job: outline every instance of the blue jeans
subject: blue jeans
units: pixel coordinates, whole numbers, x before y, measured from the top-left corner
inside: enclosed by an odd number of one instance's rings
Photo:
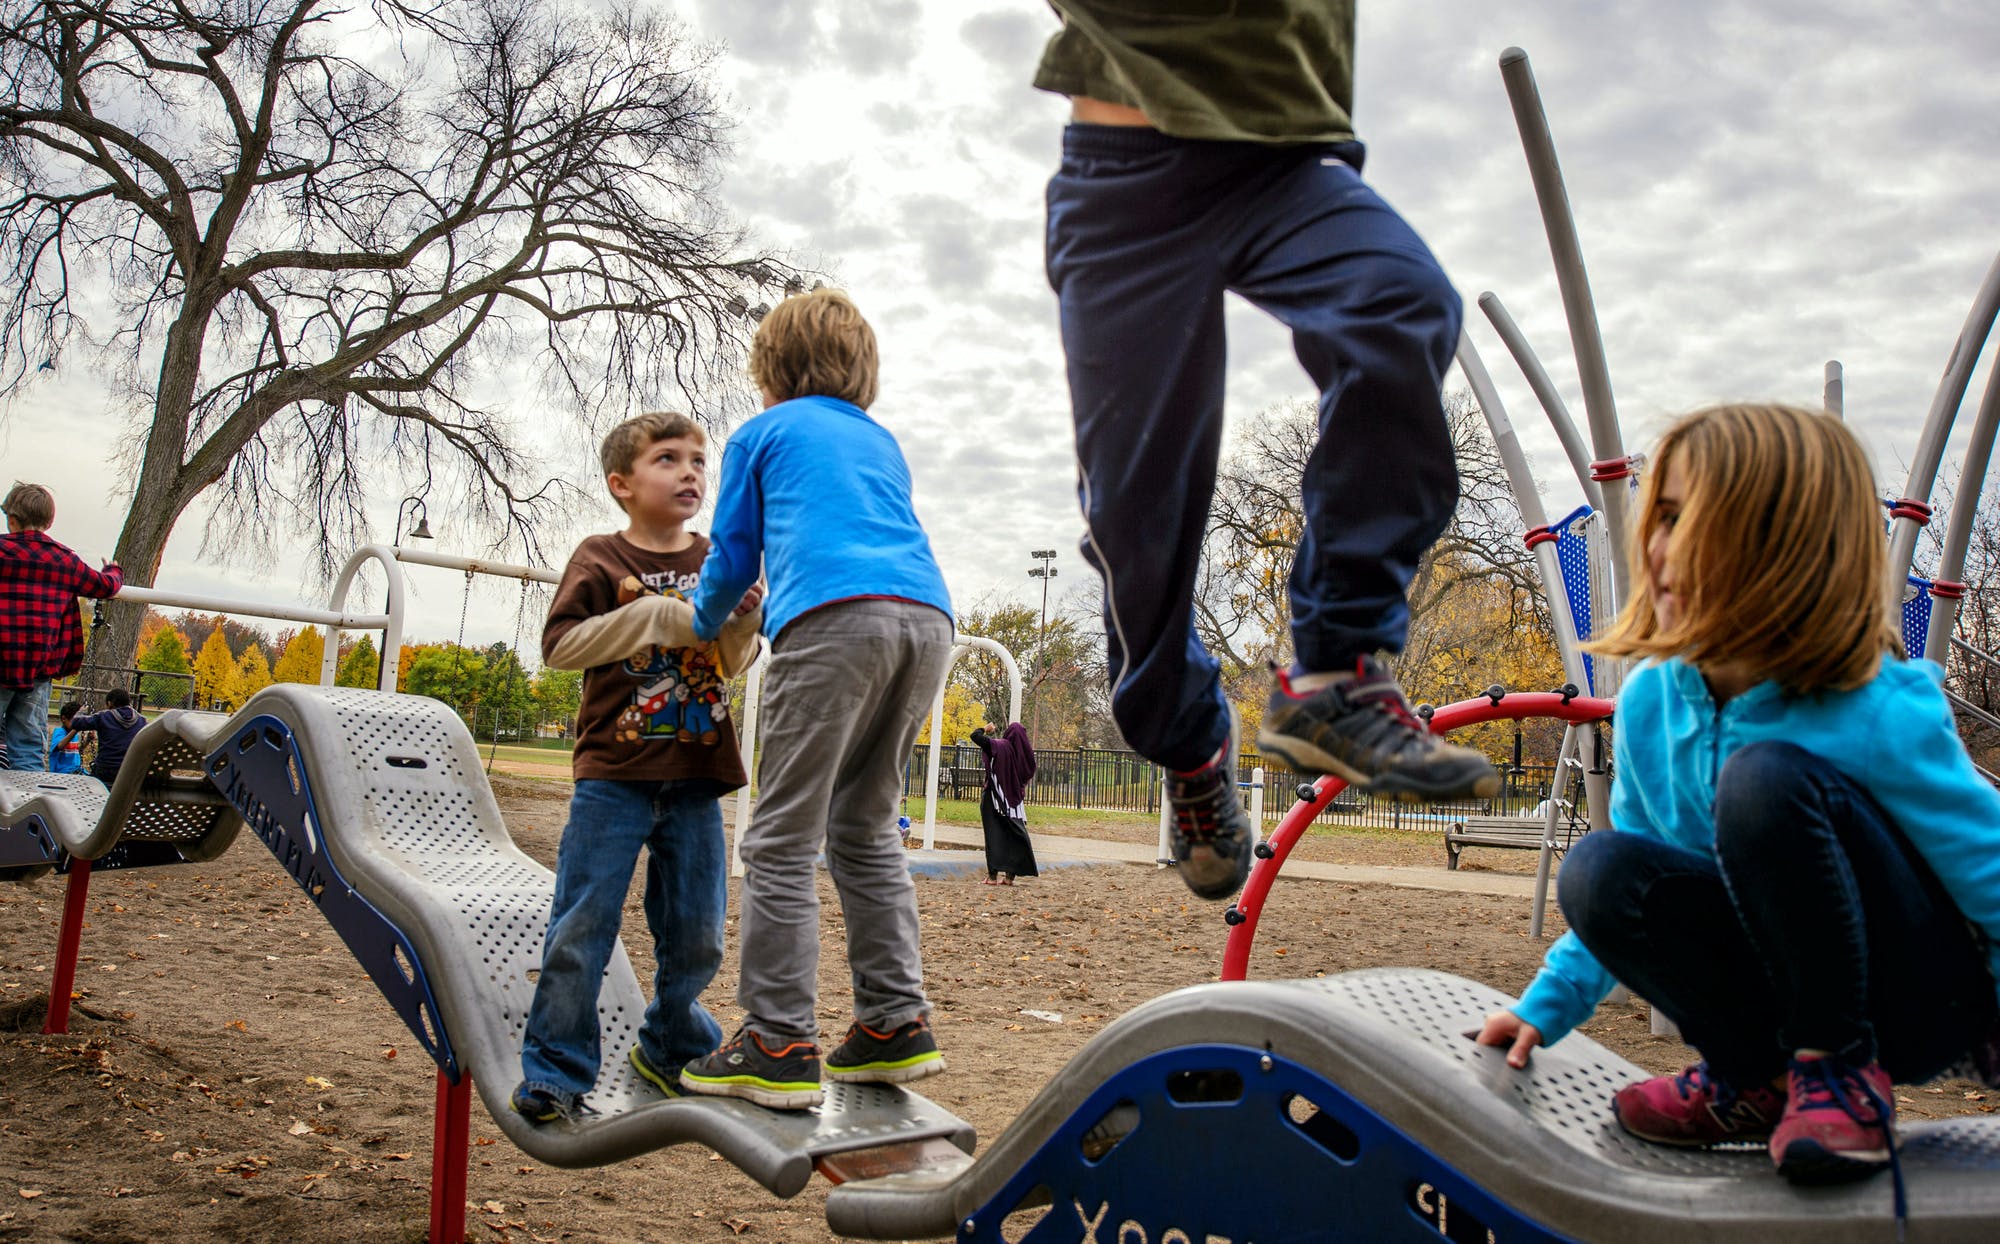
[[[51,685],[48,679],[25,688],[0,688],[0,718],[4,718],[5,768],[26,771],[46,770],[48,766],[48,707]]]
[[[1726,760],[1717,783],[1715,853],[1692,851],[1634,833],[1596,832],[1578,842],[1563,865],[1558,890],[1563,912],[1585,947],[1615,976],[1670,1017],[1720,1076],[1737,1085],[1760,1084],[1780,1074],[1795,1048],[1828,1049],[1856,1065],[1877,1059],[1898,1082],[1921,1082],[1941,1072],[1993,1027],[1997,1000],[1983,945],[1915,849],[1861,787],[1820,757],[1786,742],[1745,745]]]
[[[1360,179],[1360,144],[1286,146],[1178,139],[1144,128],[1071,125],[1047,197],[1047,271],[1058,300],[1072,402],[1086,532],[1081,552],[1103,578],[1112,712],[1128,745],[1159,764],[1189,769],[1213,755],[1228,728],[1216,664],[1195,635],[1192,606],[1224,428],[1224,293],[1232,290],[1289,328],[1297,357],[1319,391],[1317,441],[1300,464],[1304,523],[1290,577],[1292,635],[1298,662],[1313,671],[1351,667],[1355,656],[1403,646],[1408,618],[1405,591],[1423,552],[1443,531],[1459,498],[1453,448],[1439,393],[1460,333],[1462,303],[1417,233]]]
[[[716,1049],[723,1033],[699,999],[722,960],[727,868],[718,784],[709,781],[643,782],[584,779],[577,781],[558,856],[556,885],[539,978],[522,1040],[524,1084],[572,1104],[597,1082],[601,1061],[598,997],[602,978],[621,927],[622,911],[641,846],[648,850],[643,906],[656,954],[654,993],[638,1038],[646,1061],[673,1078],[683,1063]]]

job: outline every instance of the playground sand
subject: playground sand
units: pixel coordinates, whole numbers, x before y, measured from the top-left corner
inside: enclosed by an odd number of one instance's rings
[[[94,876],[71,1036],[38,1035],[62,902],[58,880],[0,888],[0,1241],[419,1241],[426,1235],[435,1071],[345,949],[253,837],[245,836],[217,863]],[[1010,888],[966,878],[919,878],[928,984],[950,1070],[920,1087],[992,1140],[1093,1033],[1136,1004],[1171,989],[1215,979],[1224,936],[1219,907],[1192,900],[1174,875],[1135,865],[1060,869]],[[782,1203],[705,1150],[682,1146],[597,1170],[563,1171],[530,1162],[502,1138],[474,1096],[467,1238],[482,1241],[826,1241],[823,1182]],[[1377,965],[1435,966],[1517,992],[1540,959],[1522,899],[1300,881],[1278,886],[1264,917],[1251,971],[1256,977],[1309,976]],[[511,830],[528,854],[552,864],[569,792],[563,783],[501,778],[494,783]],[[1607,1005],[1583,1031],[1646,1069],[1676,1070],[1690,1055],[1678,1041],[1652,1036],[1639,1008]],[[836,1041],[848,1019],[842,924],[823,876],[822,1027]],[[1899,1089],[1900,1108],[1911,1118],[1990,1111],[1994,1105],[1966,1083]],[[1314,847],[1313,858],[1442,867],[1442,848],[1359,840]],[[732,955],[707,999],[727,1027],[735,1021],[732,913]],[[646,945],[636,886],[626,914],[629,945]]]

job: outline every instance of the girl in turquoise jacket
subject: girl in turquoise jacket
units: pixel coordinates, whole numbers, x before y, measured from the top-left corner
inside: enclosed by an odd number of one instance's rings
[[[1723,406],[1686,415],[1662,438],[1641,492],[1632,596],[1597,652],[1642,659],[1617,701],[1612,832],[1587,835],[1564,862],[1558,894],[1571,931],[1556,941],[1518,1004],[1487,1017],[1479,1041],[1508,1047],[1510,1064],[1524,1067],[1533,1047],[1562,1039],[1621,981],[1674,1021],[1702,1061],[1619,1091],[1612,1106],[1626,1131],[1665,1145],[1765,1140],[1781,1175],[1804,1184],[1864,1177],[1891,1162],[1895,1082],[1923,1082],[1990,1044],[1999,1010],[1993,942],[2000,937],[2000,794],[1978,773],[1958,737],[1936,664],[1906,659],[1884,595],[1886,552],[1865,453],[1837,418],[1779,406]]]

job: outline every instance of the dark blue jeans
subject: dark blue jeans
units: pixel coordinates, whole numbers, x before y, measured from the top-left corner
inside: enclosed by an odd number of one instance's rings
[[[1407,626],[1406,589],[1422,553],[1442,533],[1457,500],[1457,475],[1439,391],[1461,330],[1461,302],[1421,239],[1359,176],[1360,144],[1287,146],[1175,139],[1144,128],[1071,125],[1065,132],[1063,162],[1048,187],[1047,267],[1059,302],[1079,461],[1085,557],[1103,577],[1112,713],[1129,745],[1155,762],[1190,769],[1215,752],[1227,727],[1217,665],[1195,636],[1192,606],[1223,434],[1224,292],[1234,291],[1290,328],[1297,356],[1319,391],[1317,444],[1301,464],[1304,526],[1289,580],[1296,659],[1309,670],[1337,669],[1376,649],[1401,649]]]
[[[699,1000],[722,960],[727,868],[717,784],[708,781],[640,782],[583,779],[576,782],[568,821],[559,846],[556,886],[541,968],[523,1039],[523,1082],[573,1103],[596,1083],[601,1063],[598,999],[602,978],[621,927],[623,907],[642,846],[648,853],[643,904],[657,959],[653,997],[638,1038],[645,1059],[672,1077],[683,1063],[718,1047],[722,1030]]]
[[[1726,760],[1717,783],[1714,856],[1632,833],[1595,832],[1577,843],[1562,867],[1558,893],[1564,914],[1586,947],[1616,977],[1671,1018],[1721,1077],[1740,1086],[1761,1083],[1781,1073],[1794,1048],[1826,1049],[1856,1064],[1878,1059],[1898,1082],[1920,1082],[1941,1072],[1993,1026],[1997,1001],[1983,945],[1907,839],[1861,788],[1823,759],[1792,744],[1767,742],[1744,746]]]

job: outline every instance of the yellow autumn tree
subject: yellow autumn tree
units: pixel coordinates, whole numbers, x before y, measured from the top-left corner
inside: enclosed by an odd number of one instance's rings
[[[317,627],[306,627],[293,634],[285,644],[278,661],[271,671],[271,681],[279,683],[318,684],[324,648],[323,636]]]
[[[943,726],[940,739],[945,746],[969,741],[972,730],[985,722],[986,713],[982,705],[963,687],[953,684],[946,687]],[[917,740],[919,745],[927,745],[930,739],[931,718],[927,713]]]
[[[195,696],[197,705],[205,708],[218,703],[233,708],[241,704],[237,663],[222,632],[219,628],[210,632],[196,656],[193,666]]]
[[[254,641],[248,643],[237,661],[236,698],[231,707],[239,707],[258,691],[271,684],[273,680],[269,663],[260,644]]]

